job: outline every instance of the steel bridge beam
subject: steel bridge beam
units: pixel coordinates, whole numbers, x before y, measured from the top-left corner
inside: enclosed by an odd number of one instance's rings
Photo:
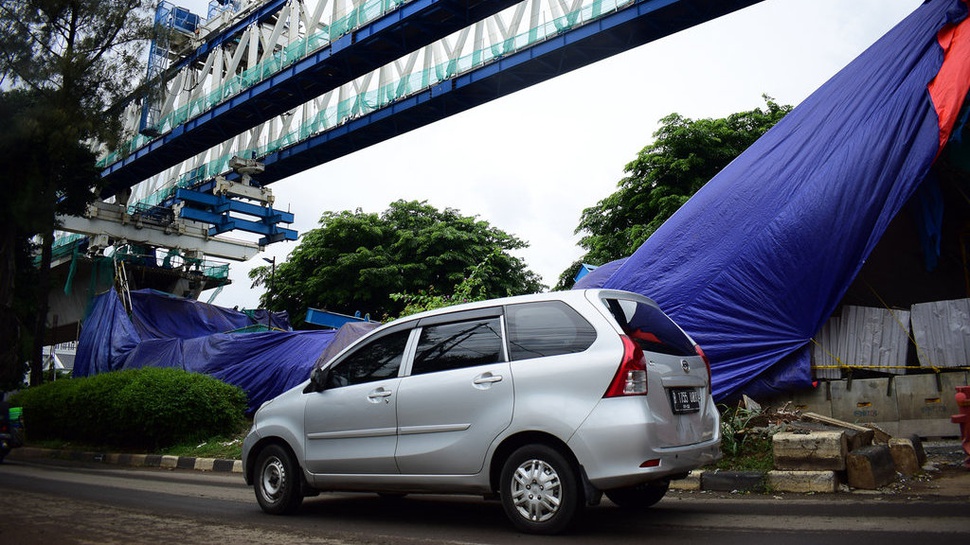
[[[186,220],[163,224],[154,221],[150,218],[141,218],[127,214],[123,207],[100,202],[94,204],[86,217],[72,216],[59,216],[60,228],[65,231],[91,235],[103,234],[117,240],[126,240],[133,243],[146,244],[159,247],[197,251],[209,256],[245,262],[261,250],[260,246],[251,242],[210,236],[208,225]]]
[[[754,4],[762,0],[641,0],[624,9],[441,83],[382,109],[351,120],[339,126],[261,158],[266,168],[259,181],[264,184],[271,183],[383,141],[600,60]]]
[[[413,0],[371,23],[341,37],[315,53],[168,132],[103,170],[102,177],[105,183],[100,198],[107,198],[207,149],[376,69],[410,52],[425,46],[515,4],[520,0]],[[245,27],[242,21],[230,28]]]

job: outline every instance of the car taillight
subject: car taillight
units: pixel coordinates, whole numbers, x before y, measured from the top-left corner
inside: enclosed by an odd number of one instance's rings
[[[700,345],[695,345],[695,350],[705,363],[707,373],[708,381],[708,388],[710,392],[712,385],[711,370],[710,361],[704,352]]]
[[[624,351],[623,357],[616,374],[605,394],[605,398],[647,394],[647,375],[645,359],[642,350],[635,342],[625,335],[621,335]]]

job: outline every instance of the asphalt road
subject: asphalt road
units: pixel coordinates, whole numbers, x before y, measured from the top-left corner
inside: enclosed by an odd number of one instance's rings
[[[640,512],[624,511],[607,502],[589,509],[573,533],[553,538],[518,534],[507,522],[498,503],[474,497],[411,496],[393,501],[366,494],[326,494],[307,500],[299,516],[277,517],[262,514],[240,475],[171,470],[120,468],[107,466],[9,460],[0,466],[0,544],[158,544],[210,545],[224,543],[295,544],[504,544],[571,543],[622,544],[691,544],[746,545],[766,543],[803,544],[964,544],[970,543],[970,497],[926,497],[907,495],[749,495],[672,492],[656,507]]]

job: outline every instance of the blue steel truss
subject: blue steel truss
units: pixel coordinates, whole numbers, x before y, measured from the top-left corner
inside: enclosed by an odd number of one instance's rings
[[[352,119],[341,125],[260,158],[267,168],[260,178],[261,183],[268,184],[466,110],[592,63],[756,3],[762,0],[639,0],[628,7],[605,16],[595,22],[576,28],[458,76],[371,113]]]
[[[762,0],[634,0],[614,11],[493,60],[297,142],[256,157],[267,168],[258,178],[262,186],[570,71],[756,3]],[[334,40],[328,45],[171,130],[103,170],[105,186],[101,197],[108,197],[225,140],[254,127],[460,29],[515,4],[517,0],[410,0],[395,10]],[[212,180],[179,189],[156,207],[164,209],[183,202],[179,217],[211,224],[210,236],[237,229],[265,235],[258,244],[297,239],[297,232],[277,226],[293,221],[292,214],[211,194]],[[283,1],[272,0],[249,16],[170,69],[175,70],[184,63],[196,62],[211,48],[231,37],[232,32],[270,16]],[[238,217],[233,211],[255,217],[252,221]],[[239,174],[227,173],[225,179],[238,180]]]
[[[305,59],[282,70],[272,77],[197,116],[104,169],[101,174],[105,184],[101,196],[106,198],[227,139],[264,122],[396,59],[516,3],[519,0],[413,0],[375,21],[341,37]],[[280,8],[284,0],[275,0],[264,5],[248,18],[236,24],[169,70],[176,70],[187,63],[195,62],[219,43],[229,38],[250,23],[264,19]]]
[[[264,184],[279,180],[306,169],[602,59],[756,3],[762,0],[639,0],[588,25],[581,26],[374,112],[261,159],[269,168],[259,181]],[[516,2],[507,0],[414,0],[345,36],[314,54],[181,125],[104,169],[102,173],[105,184],[102,197],[106,198],[231,137],[452,32]],[[259,9],[251,18],[265,17],[275,5],[272,1]]]

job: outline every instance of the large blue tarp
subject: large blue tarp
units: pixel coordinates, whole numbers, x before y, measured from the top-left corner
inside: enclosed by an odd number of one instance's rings
[[[277,330],[252,333],[232,332],[257,324],[265,325],[271,320],[274,327],[289,327],[285,313],[270,313],[263,311],[254,314],[218,307],[149,290],[131,292],[131,315],[127,313],[116,292],[111,290],[95,298],[91,313],[84,323],[79,340],[73,376],[82,377],[104,372],[145,367],[170,367],[207,374],[243,389],[248,395],[248,411],[254,411],[264,402],[304,381],[309,375],[316,360],[333,339],[335,331],[306,331],[298,332]]]
[[[587,275],[580,287],[600,286],[635,291],[653,298],[702,346],[712,363],[714,397],[721,402],[744,394],[763,397],[811,385],[809,341],[831,315],[891,221],[926,178],[967,94],[968,32],[965,18],[968,10],[963,0],[929,0],[820,88],[700,190],[628,259],[599,269],[616,268],[611,275]]]

